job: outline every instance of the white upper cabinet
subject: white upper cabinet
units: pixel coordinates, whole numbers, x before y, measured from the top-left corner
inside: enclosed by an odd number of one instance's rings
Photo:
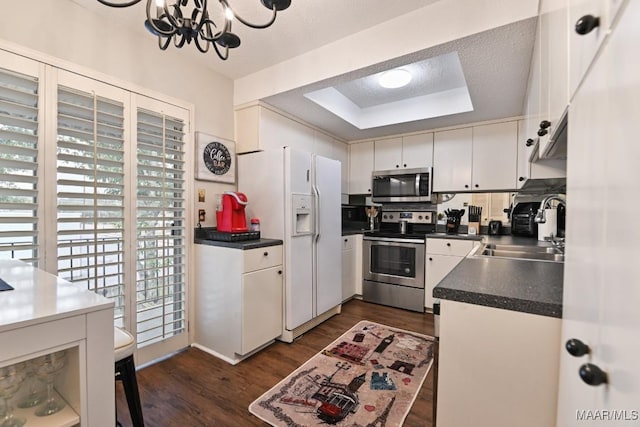
[[[541,59],[539,38],[540,26],[538,25],[536,41],[534,45],[534,49],[532,57],[526,96],[525,111],[525,122],[521,137],[525,137],[532,151],[538,138],[537,134],[539,127],[540,118],[539,117],[540,113],[541,77],[541,68],[540,63]]]
[[[433,167],[433,133],[424,133],[412,135],[402,137],[402,153],[403,167],[411,169],[416,168]]]
[[[408,169],[430,167],[433,165],[433,133],[420,134],[379,140],[375,140],[375,155],[374,170]]]
[[[481,191],[496,190],[511,190],[516,188],[517,156],[517,141],[518,127],[516,121],[491,124],[434,133],[433,192],[442,192]]]
[[[516,188],[517,156],[517,135],[518,127],[516,121],[506,122],[473,127],[472,177],[472,190],[476,191],[499,190],[508,190]]]
[[[569,27],[568,0],[542,0],[540,4],[540,12],[537,44],[539,45],[540,57],[540,93],[539,128],[538,132],[539,138],[539,149],[540,157],[544,159],[547,147],[550,142],[551,137],[558,137],[554,133],[562,115],[569,103],[569,52],[568,39]]]
[[[471,182],[472,160],[472,127],[458,129],[434,133],[434,147],[433,192],[446,192],[469,191]]]
[[[310,127],[263,107],[258,104],[235,111],[235,126],[236,152],[240,154],[255,151],[281,148],[285,146],[290,146],[308,152],[314,152],[314,130]]]
[[[349,145],[349,194],[371,194],[372,173],[374,165],[374,141],[368,141]]]
[[[374,141],[374,170],[376,171],[396,169],[402,167],[402,138],[400,137],[380,140]]]
[[[518,121],[517,155],[517,177],[516,188],[519,190],[530,177],[530,164],[529,159],[534,146],[533,142],[527,142],[528,138],[526,136],[527,134],[528,124],[526,120]]]
[[[569,16],[570,30],[568,35],[570,48],[570,76],[569,89],[572,97],[585,74],[587,69],[593,60],[598,49],[605,37],[609,26],[610,14],[610,3],[621,3],[621,1],[603,0],[570,0],[569,9]]]

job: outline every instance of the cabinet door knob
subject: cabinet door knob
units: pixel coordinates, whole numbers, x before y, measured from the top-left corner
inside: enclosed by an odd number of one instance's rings
[[[517,179],[521,182],[525,180],[525,177],[520,177]]]
[[[547,120],[542,120],[539,125],[540,129],[546,129],[550,127],[551,126],[551,122]]]
[[[537,131],[538,136],[542,137],[543,136],[544,136],[549,132],[545,129],[542,128]]]
[[[585,15],[578,19],[575,25],[575,30],[577,34],[581,35],[585,35],[589,33],[594,29],[599,26],[600,22],[599,17],[595,17],[592,15]]]
[[[533,139],[529,138],[528,140],[527,138],[525,145],[528,147],[532,145],[533,145],[534,141]]]
[[[565,347],[569,354],[575,357],[580,357],[585,355],[589,353],[589,347],[585,343],[578,339],[572,338],[565,343]]]
[[[450,247],[451,245],[452,244],[448,242],[447,244],[446,242],[446,246]]]
[[[263,256],[266,256],[264,257],[268,256],[268,252],[265,251],[263,254]]]
[[[282,270],[278,270],[278,274],[281,275],[282,275]]]
[[[467,188],[470,186],[468,185],[463,186],[466,188]]]
[[[587,384],[593,386],[597,386],[607,382],[607,374],[603,371],[596,365],[589,363],[587,363],[582,365],[579,369],[579,374],[582,380]]]
[[[344,242],[348,242],[348,238],[347,240],[345,237]]]
[[[406,169],[407,165],[408,164],[403,164],[403,168],[404,166]]]
[[[477,184],[475,184],[475,188],[479,188],[479,185]]]
[[[432,257],[429,257],[428,260],[431,261],[433,260]]]
[[[399,168],[399,165],[397,163],[396,168]]]

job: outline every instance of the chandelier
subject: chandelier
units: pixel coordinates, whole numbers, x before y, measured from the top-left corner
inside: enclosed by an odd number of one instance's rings
[[[240,38],[232,31],[232,21],[236,20],[250,28],[261,29],[271,26],[275,21],[277,12],[288,8],[292,0],[260,0],[263,6],[272,11],[271,18],[263,24],[254,24],[244,19],[233,11],[227,0],[218,0],[222,8],[224,22],[219,28],[210,18],[206,0],[147,0],[146,11],[147,18],[144,24],[146,29],[158,38],[159,49],[166,50],[172,40],[176,47],[180,48],[193,41],[198,50],[204,53],[208,52],[211,45],[221,60],[227,60],[229,53],[229,49],[237,48],[241,43]],[[101,4],[112,7],[123,8],[135,5],[143,0],[128,0],[122,1],[96,0]],[[189,3],[193,3],[190,7]]]

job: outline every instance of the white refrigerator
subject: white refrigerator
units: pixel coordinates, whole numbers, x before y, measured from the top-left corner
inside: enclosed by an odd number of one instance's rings
[[[332,311],[339,312],[342,300],[341,229],[341,162],[287,147],[281,149],[249,153],[238,156],[238,190],[248,196],[247,218],[256,217],[260,219],[261,234],[263,238],[281,239],[284,243],[284,327],[282,339],[288,342],[314,325],[314,319],[326,317]]]

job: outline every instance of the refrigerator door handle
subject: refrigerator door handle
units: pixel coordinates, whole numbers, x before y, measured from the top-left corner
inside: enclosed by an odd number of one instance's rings
[[[313,185],[312,190],[314,194],[314,207],[313,211],[314,219],[314,240],[317,241],[320,235],[320,217],[319,213],[320,205],[320,192],[317,186]]]

